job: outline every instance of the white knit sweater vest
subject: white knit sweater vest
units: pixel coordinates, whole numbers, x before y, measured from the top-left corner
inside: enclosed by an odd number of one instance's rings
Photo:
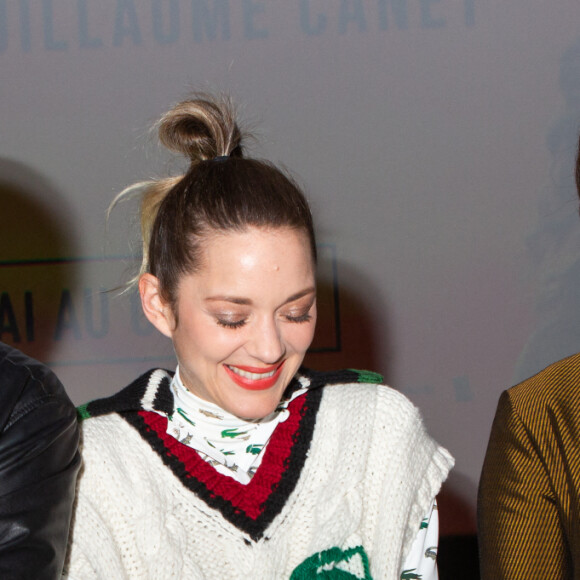
[[[153,392],[151,384],[167,381],[161,371],[148,376],[148,385],[139,403],[158,412],[108,413],[83,421],[83,472],[79,480],[76,511],[70,541],[68,574],[71,579],[286,579],[315,578],[317,569],[349,571],[353,578],[398,579],[399,570],[417,532],[420,522],[453,462],[449,454],[426,434],[417,409],[400,393],[381,385],[358,383],[340,384],[339,379],[357,380],[355,373],[336,374],[310,373],[311,390],[291,403],[291,415],[273,446],[271,456],[266,455],[252,482],[246,487],[221,474],[201,473],[204,468],[182,449],[186,446],[161,441],[163,397]]]

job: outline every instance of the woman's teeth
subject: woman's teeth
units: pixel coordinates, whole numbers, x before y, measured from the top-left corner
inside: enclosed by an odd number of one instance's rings
[[[257,380],[264,379],[272,377],[275,373],[277,369],[266,373],[254,373],[250,372],[228,365],[228,368],[236,374],[244,378],[251,380]]]

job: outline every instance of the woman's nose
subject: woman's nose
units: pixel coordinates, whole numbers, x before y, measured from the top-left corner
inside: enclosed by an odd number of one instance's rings
[[[278,324],[274,318],[267,318],[256,325],[248,349],[249,353],[258,360],[266,364],[273,364],[282,359],[285,354],[286,349]]]

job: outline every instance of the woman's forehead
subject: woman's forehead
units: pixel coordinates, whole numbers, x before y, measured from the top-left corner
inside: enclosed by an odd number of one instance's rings
[[[260,227],[253,226],[240,230],[218,231],[214,230],[208,233],[201,242],[202,258],[206,258],[208,267],[215,266],[230,260],[241,261],[245,265],[252,266],[259,263],[282,261],[286,259],[292,259],[298,261],[311,261],[309,241],[307,233],[301,229],[286,227]]]
[[[299,230],[288,228],[260,228],[252,227],[242,231],[224,232],[216,232],[205,237],[201,245],[200,266],[194,273],[184,276],[181,281],[208,290],[229,293],[237,289],[256,292],[262,287],[314,285],[314,266],[307,234]]]

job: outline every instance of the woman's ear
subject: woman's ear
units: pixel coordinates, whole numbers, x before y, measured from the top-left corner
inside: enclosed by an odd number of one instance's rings
[[[175,327],[175,322],[172,310],[169,304],[162,299],[160,292],[160,284],[158,278],[146,272],[140,277],[138,285],[143,310],[146,317],[162,334],[171,338]]]

